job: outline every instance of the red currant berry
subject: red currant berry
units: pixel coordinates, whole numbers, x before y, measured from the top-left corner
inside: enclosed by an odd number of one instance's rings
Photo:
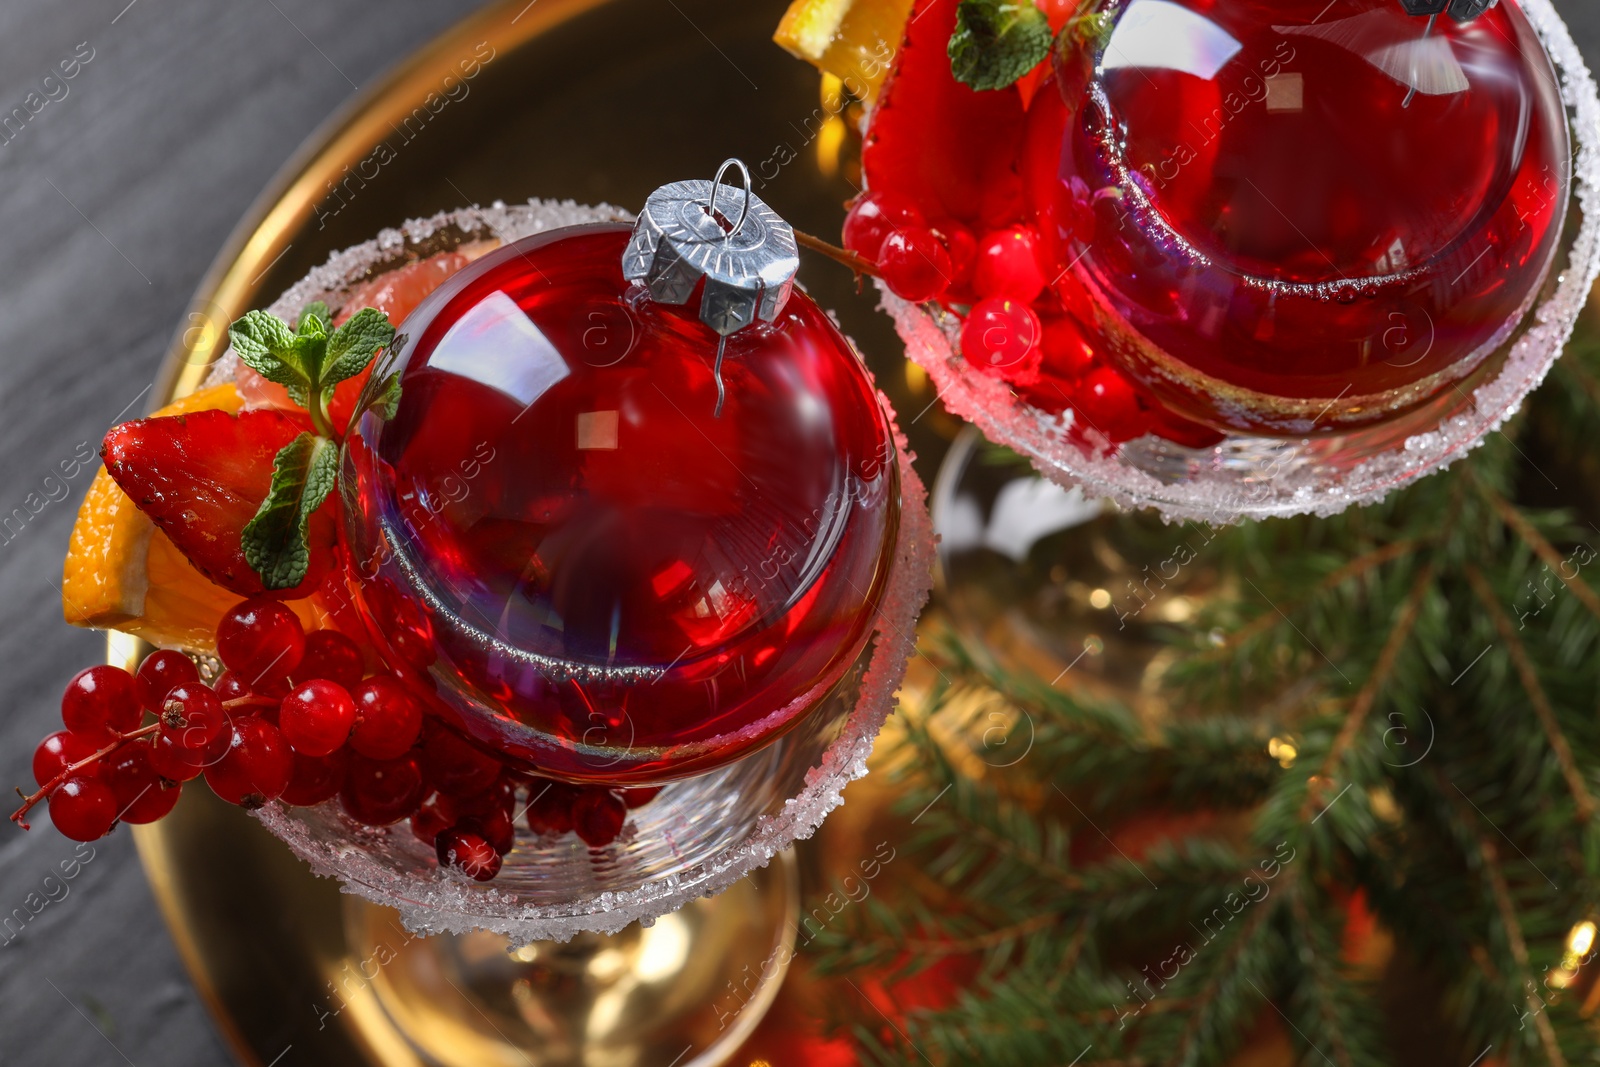
[[[416,759],[411,757],[388,760],[375,760],[356,754],[349,757],[344,784],[339,796],[344,811],[354,820],[368,826],[387,826],[407,818],[417,811],[424,794],[423,779]]]
[[[132,824],[145,824],[157,821],[169,813],[178,801],[182,786],[164,781],[152,762],[153,747],[150,742],[142,739],[124,745],[105,759],[102,780],[112,789],[118,808],[118,820]]]
[[[424,670],[437,658],[431,620],[409,597],[401,595],[386,578],[379,578],[366,586],[366,598],[377,621],[386,638],[390,652],[420,672]]]
[[[578,787],[556,781],[536,780],[529,786],[529,800],[525,815],[526,823],[535,834],[557,836],[571,831],[574,827],[573,807],[581,792]]]
[[[893,230],[882,242],[877,262],[878,268],[885,282],[897,296],[914,303],[920,303],[940,297],[949,287],[953,272],[950,255],[930,230],[921,227]]]
[[[74,776],[63,782],[49,797],[49,812],[52,822],[64,836],[77,841],[92,841],[107,835],[116,819],[118,807],[113,791],[97,778]]]
[[[620,790],[620,795],[627,808],[634,809],[641,807],[653,800],[661,791],[661,787],[637,787]]]
[[[285,739],[297,753],[310,756],[326,756],[343,746],[356,720],[356,706],[347,691],[337,683],[323,679],[315,679],[296,685],[280,704],[278,725]]]
[[[360,683],[351,693],[356,709],[356,720],[350,735],[350,746],[357,752],[375,759],[395,758],[407,752],[414,745],[421,730],[423,717],[421,708],[397,679],[390,675],[376,675]]]
[[[424,630],[410,627],[398,627],[387,633],[387,640],[391,649],[402,661],[418,671],[424,671],[437,659],[437,652],[431,639]]]
[[[1047,280],[1039,263],[1037,234],[1029,227],[1013,226],[988,234],[979,242],[974,268],[973,283],[976,293],[983,298],[1003,298],[1030,304],[1044,288]]]
[[[967,227],[953,220],[945,220],[931,227],[933,234],[943,243],[951,263],[950,289],[958,288],[970,282],[975,264],[977,247],[976,239]]]
[[[288,676],[276,676],[260,679],[249,687],[255,695],[276,700],[280,700],[288,694],[293,684]],[[261,705],[258,709],[258,714],[270,714],[274,720],[277,714],[276,706]]]
[[[426,844],[433,845],[440,833],[454,825],[458,818],[449,799],[435,792],[418,810],[411,818],[410,824],[415,836]]]
[[[1072,319],[1058,316],[1043,320],[1042,355],[1045,367],[1053,374],[1064,379],[1074,379],[1085,375],[1097,365],[1097,358],[1094,350],[1085,339],[1083,332]]]
[[[470,821],[502,855],[508,853],[514,845],[515,832],[514,819],[518,797],[518,780],[504,773],[490,789],[480,795],[453,802],[463,824]]]
[[[516,809],[518,781],[511,773],[503,773],[486,791],[464,798],[453,798],[454,807],[461,815],[477,815],[490,810],[503,809],[509,813]]]
[[[208,786],[223,800],[251,810],[281,796],[288,786],[293,773],[293,754],[276,727],[257,716],[236,721],[232,726],[227,749],[219,760],[204,769]]]
[[[596,848],[610,844],[619,835],[626,818],[627,808],[622,799],[608,789],[598,788],[587,788],[572,806],[574,830],[585,843]]]
[[[338,795],[342,788],[346,773],[348,752],[344,748],[325,756],[309,756],[295,752],[290,783],[279,799],[292,806],[307,807],[322,803]]]
[[[461,820],[459,824],[462,829],[470,829],[482,835],[501,857],[508,854],[515,845],[515,823],[511,812],[496,808],[478,815],[469,816]]]
[[[234,672],[225,670],[217,679],[213,685],[213,689],[219,699],[225,703],[246,698],[252,695],[250,690]],[[261,709],[251,704],[229,709],[231,715],[237,717],[256,713]]]
[[[108,730],[123,733],[138,728],[143,716],[133,676],[121,668],[102,664],[81,670],[69,683],[63,695],[61,707],[63,721],[69,730],[89,735],[97,735]]]
[[[502,861],[501,856],[481,833],[462,827],[451,827],[437,835],[435,846],[440,865],[460,871],[477,881],[490,881],[499,872]]]
[[[422,767],[430,785],[439,791],[458,798],[470,797],[483,792],[493,785],[500,775],[501,765],[495,758],[480,751],[449,730],[441,727],[431,731],[422,750]]]
[[[67,731],[59,731],[48,736],[36,747],[32,760],[32,770],[36,783],[42,787],[71,766],[93,755],[98,749],[95,739]],[[99,764],[92,764],[77,771],[77,776],[94,777],[99,773]]]
[[[1191,449],[1206,449],[1220,443],[1225,435],[1205,425],[1191,421],[1162,406],[1154,405],[1147,413],[1149,421],[1148,431],[1170,441]]]
[[[208,765],[221,759],[231,739],[231,730],[228,734],[221,736],[204,752],[191,751],[183,748],[172,735],[158,733],[153,740],[151,759],[152,766],[162,778],[175,783],[183,783],[199,777]]]
[[[178,747],[197,752],[207,749],[227,728],[231,719],[214,691],[199,681],[174,687],[166,696],[159,714],[159,734],[172,737]]]
[[[1146,429],[1147,419],[1140,407],[1133,386],[1120,374],[1107,366],[1093,371],[1084,378],[1076,392],[1081,416],[1087,427],[1096,430],[1114,443],[1120,443],[1140,436]]]
[[[876,262],[885,239],[896,229],[923,226],[922,215],[910,200],[896,193],[872,191],[861,194],[853,203],[845,219],[842,238],[844,246],[869,261]]]
[[[159,650],[148,655],[139,666],[136,676],[139,698],[144,708],[160,715],[164,699],[169,691],[177,686],[199,681],[199,673],[192,660],[182,653],[172,650]]]
[[[218,657],[251,688],[261,690],[263,683],[285,679],[298,667],[305,649],[305,635],[299,618],[281,602],[263,597],[255,597],[240,603],[225,613],[217,629]]]
[[[296,683],[317,679],[333,681],[348,690],[354,689],[361,681],[365,672],[362,651],[350,638],[336,630],[324,629],[306,635],[304,652],[298,666],[291,674]]]
[[[1012,300],[985,299],[972,307],[962,328],[960,337],[962,353],[969,362],[981,369],[1008,373],[1024,367],[1037,356],[1043,329],[1037,316],[1028,305]]]

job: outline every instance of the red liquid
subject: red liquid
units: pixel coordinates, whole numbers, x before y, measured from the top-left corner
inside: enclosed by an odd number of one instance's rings
[[[620,262],[629,228],[604,225],[531,238],[482,259],[429,298],[402,326],[402,403],[391,421],[366,413],[353,434],[346,476],[346,532],[354,558],[348,579],[388,660],[433,694],[435,709],[488,747],[551,774],[580,780],[649,781],[706,770],[770,740],[801,718],[863,648],[885,584],[898,521],[898,477],[889,430],[863,367],[826,315],[797,291],[776,323],[730,337],[724,366],[727,406],[715,418],[714,335],[696,319],[697,306],[663,307],[622,281]]]
[[[1471,373],[1506,336],[1534,300],[1552,262],[1568,195],[1570,148],[1555,75],[1537,38],[1512,0],[1464,27],[1442,17],[1425,39],[1426,20],[1408,16],[1391,0],[1193,0],[1124,0],[1106,5],[1116,29],[1058,64],[1058,94],[1041,94],[1030,111],[1026,171],[1031,201],[1062,276],[1057,291],[1094,346],[1176,409],[1219,428],[1295,435],[1374,422],[1422,402]]]

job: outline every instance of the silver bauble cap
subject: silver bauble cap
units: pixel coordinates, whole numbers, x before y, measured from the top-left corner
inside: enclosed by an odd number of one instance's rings
[[[793,228],[750,190],[749,172],[740,160],[727,160],[713,180],[686,180],[663,186],[650,195],[635,224],[632,237],[622,259],[625,279],[645,282],[655,301],[678,305],[688,302],[701,277],[706,278],[699,319],[723,338],[759,321],[773,322],[788,299],[800,263]],[[733,166],[744,174],[745,189],[722,184],[722,177]]]

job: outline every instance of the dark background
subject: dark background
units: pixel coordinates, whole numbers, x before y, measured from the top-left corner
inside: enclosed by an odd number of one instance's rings
[[[278,167],[335,108],[393,63],[478,5],[467,0],[183,0],[6,0],[0,10],[0,115],[19,105],[64,58],[93,56],[21,131],[0,136],[0,516],[37,494],[48,502],[18,535],[0,534],[0,784],[32,782],[28,764],[36,741],[56,727],[58,692],[68,676],[103,653],[102,639],[62,623],[57,586],[68,531],[94,468],[85,466],[60,497],[59,464],[96,447],[105,427],[125,411],[136,414],[196,285],[235,223]],[[50,904],[12,940],[0,930],[0,1064],[213,1066],[229,1059],[174,952],[126,832],[99,843],[64,897]],[[45,823],[28,835],[0,825],[0,916],[8,915],[76,852]],[[1593,63],[1600,60],[1600,5],[1593,0],[1556,0]]]

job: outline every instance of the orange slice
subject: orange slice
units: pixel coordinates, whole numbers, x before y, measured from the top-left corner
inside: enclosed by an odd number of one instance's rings
[[[223,613],[240,600],[238,595],[216,585],[200,574],[137,507],[103,469],[98,470],[79,512],[63,569],[62,596],[65,621],[88,628],[120,630],[140,637],[157,646],[205,654],[214,653],[214,631]],[[197,391],[154,414],[175,415],[210,409],[238,412],[244,403],[232,382]],[[289,604],[309,627],[317,626],[318,609],[307,600]]]
[[[899,48],[913,0],[794,0],[781,20],[773,39],[788,51],[836,77],[852,95],[865,100],[873,99],[888,73]]]

